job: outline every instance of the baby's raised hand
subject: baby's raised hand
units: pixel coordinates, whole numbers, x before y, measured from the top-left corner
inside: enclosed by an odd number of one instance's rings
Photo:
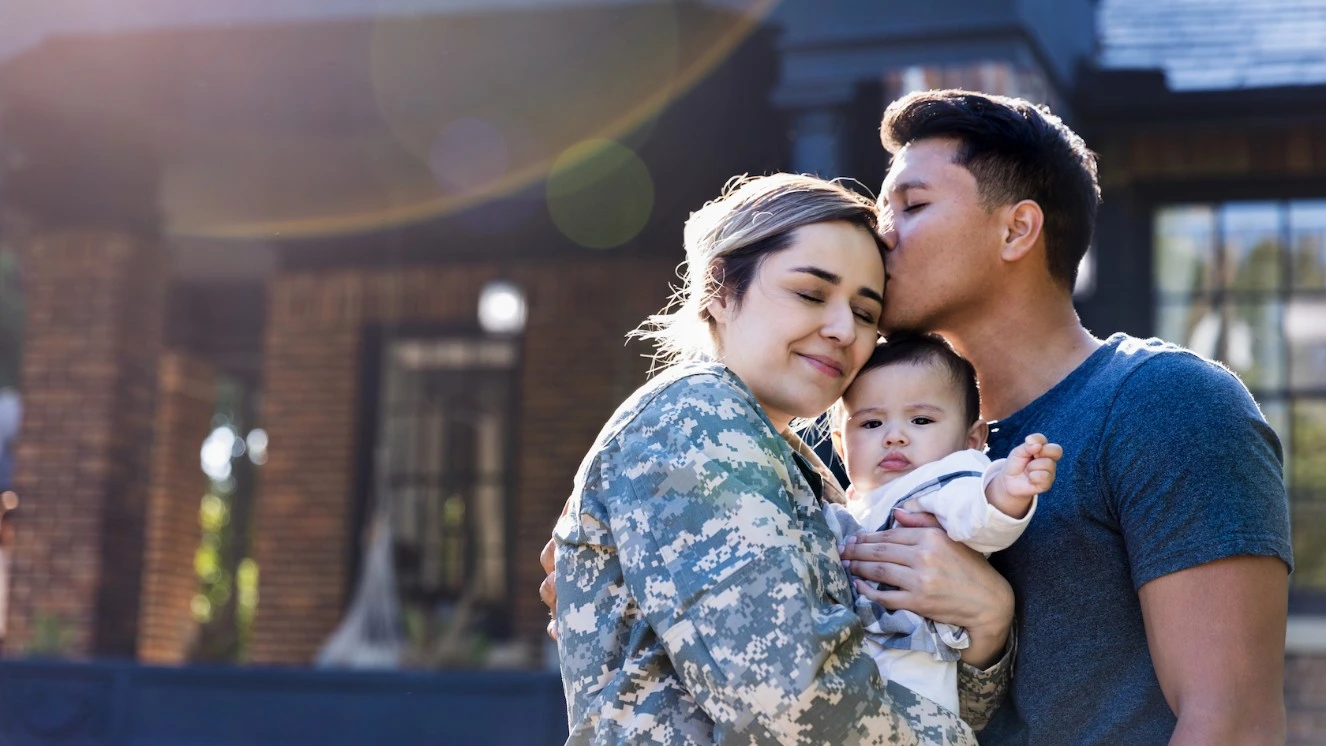
[[[1028,436],[1024,442],[1012,450],[1007,458],[1003,471],[987,487],[987,497],[994,506],[1002,512],[1014,518],[1019,518],[1026,514],[1033,497],[1048,490],[1054,482],[1058,461],[1063,455],[1062,446],[1049,442],[1043,434],[1036,433]]]

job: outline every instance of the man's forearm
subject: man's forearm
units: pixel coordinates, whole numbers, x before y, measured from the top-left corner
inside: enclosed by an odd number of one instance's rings
[[[1282,692],[1278,692],[1268,697],[1253,697],[1257,702],[1225,707],[1189,705],[1180,709],[1176,728],[1170,740],[1170,746],[1201,746],[1207,744],[1267,745],[1284,744],[1286,739],[1286,718]]]

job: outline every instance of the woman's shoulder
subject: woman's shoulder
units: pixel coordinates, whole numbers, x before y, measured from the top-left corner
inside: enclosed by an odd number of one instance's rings
[[[771,436],[773,432],[754,397],[737,376],[718,362],[692,362],[672,365],[652,378],[624,401],[605,426],[599,437],[599,447],[603,447],[629,433],[631,442],[654,441],[648,436],[664,428],[673,428],[685,425],[689,429],[768,429]]]

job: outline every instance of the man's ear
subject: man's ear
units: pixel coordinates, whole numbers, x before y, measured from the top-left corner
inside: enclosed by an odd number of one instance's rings
[[[978,419],[970,428],[967,435],[967,444],[969,448],[981,451],[985,450],[988,434],[988,422]]]
[[[1006,261],[1016,261],[1022,259],[1035,247],[1042,237],[1044,224],[1044,214],[1039,204],[1032,200],[1023,200],[1007,208],[1004,241],[1000,257]]]

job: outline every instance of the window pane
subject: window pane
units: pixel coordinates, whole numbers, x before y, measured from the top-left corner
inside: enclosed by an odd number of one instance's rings
[[[1285,331],[1290,349],[1291,362],[1290,385],[1298,390],[1326,390],[1326,300],[1294,300],[1289,304],[1285,321]]]
[[[1228,288],[1237,292],[1273,291],[1281,286],[1284,249],[1281,244],[1281,211],[1276,203],[1236,203],[1225,205],[1220,213],[1224,242],[1224,280]]]
[[[1296,569],[1290,580],[1295,588],[1326,591],[1326,398],[1295,402],[1293,409],[1294,440],[1289,460],[1292,527]]]
[[[1216,280],[1215,267],[1215,212],[1210,206],[1180,206],[1161,209],[1156,221],[1154,272],[1157,289],[1162,296],[1187,295],[1211,291]]]
[[[1156,336],[1167,341],[1193,350],[1199,354],[1209,358],[1217,357],[1217,347],[1222,324],[1221,318],[1206,299],[1198,299],[1193,302],[1162,302],[1157,308],[1157,325]]]
[[[1283,317],[1283,306],[1277,302],[1264,303],[1232,303],[1227,308],[1224,352],[1219,358],[1236,372],[1250,389],[1274,390],[1283,388],[1285,384]]]
[[[1326,399],[1309,399],[1296,402],[1293,408],[1293,426],[1292,459],[1290,487],[1296,501],[1326,504]]]
[[[461,337],[393,340],[384,350],[381,407],[378,414],[379,444],[384,449],[374,461],[374,510],[386,510],[393,518],[395,571],[402,610],[420,661],[429,659],[431,641],[447,625],[457,604],[465,603],[471,624],[497,636],[505,635],[510,620],[496,608],[507,595],[507,476],[511,468],[507,443],[510,423],[516,420],[513,397],[517,346],[510,340]]]
[[[1290,577],[1291,587],[1301,590],[1326,591],[1326,503],[1296,504],[1292,514],[1292,538],[1294,554],[1295,570]]]
[[[1326,289],[1326,201],[1294,202],[1289,209],[1291,237],[1291,244],[1293,251],[1293,284],[1296,289]]]

